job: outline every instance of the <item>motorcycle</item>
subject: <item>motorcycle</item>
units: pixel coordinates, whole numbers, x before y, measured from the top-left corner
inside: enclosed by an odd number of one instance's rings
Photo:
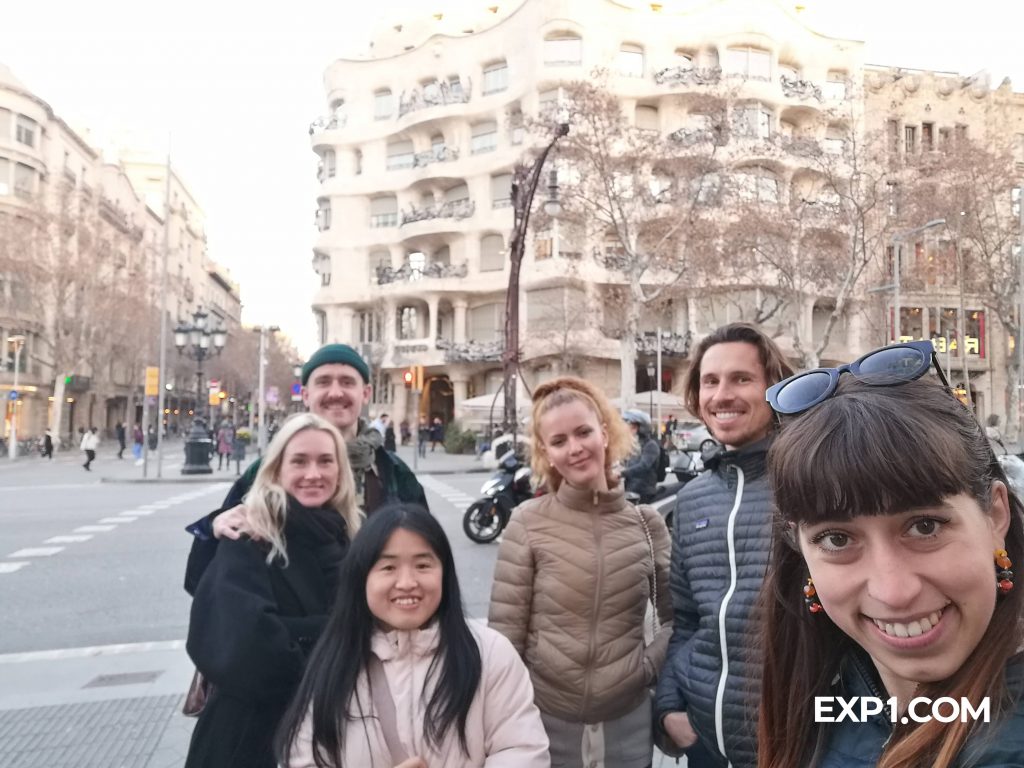
[[[497,471],[482,485],[481,492],[482,497],[469,506],[463,517],[463,529],[467,536],[476,543],[488,543],[494,541],[501,533],[507,524],[513,509],[521,503],[533,497],[534,493],[530,485],[531,468],[522,464],[512,452],[508,452],[500,461]]]

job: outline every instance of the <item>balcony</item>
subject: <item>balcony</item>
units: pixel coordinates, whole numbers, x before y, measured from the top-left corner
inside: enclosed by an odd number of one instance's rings
[[[421,208],[411,205],[409,210],[401,213],[399,219],[399,226],[421,221],[443,218],[449,218],[460,220],[472,217],[475,211],[475,205],[473,201],[468,199],[461,199],[438,204],[427,205]]]
[[[680,65],[659,70],[653,74],[654,82],[659,85],[683,85],[687,84],[698,85],[714,85],[720,81],[722,72],[719,67],[707,68],[702,68]]]
[[[689,354],[693,336],[688,332],[685,334],[663,333],[661,341],[661,355],[669,357],[687,358]],[[658,340],[656,334],[643,334],[636,337],[636,350],[638,354],[656,355],[658,350]]]
[[[395,270],[390,267],[384,266],[376,267],[377,284],[382,285],[406,281],[413,281],[426,278],[437,278],[441,279],[453,277],[461,278],[467,275],[467,264],[461,264],[454,265],[435,263],[426,265],[422,268],[413,268],[409,263],[405,263],[399,269]]]
[[[720,127],[685,127],[668,134],[667,138],[672,141],[688,147],[707,142],[720,146],[724,144],[723,137],[724,135]]]
[[[126,233],[128,232],[129,226],[127,213],[115,202],[105,196],[101,195],[99,208],[100,216],[109,223],[120,231]]]
[[[436,348],[443,351],[446,363],[467,362],[496,362],[501,360],[504,350],[504,340],[498,340],[486,342],[476,341],[457,342],[438,337],[435,344]]]
[[[318,117],[311,122],[308,129],[310,137],[327,130],[333,130],[345,127],[347,120],[347,115],[332,115]]]
[[[400,118],[412,112],[429,107],[468,103],[471,98],[471,81],[467,80],[465,86],[460,83],[454,86],[447,81],[439,80],[402,93],[400,97],[398,114]]]
[[[783,94],[788,97],[808,100],[813,99],[821,103],[823,100],[822,89],[811,81],[794,78],[786,75],[780,75],[780,83]]]
[[[458,149],[441,146],[437,148],[414,154],[412,167],[415,168],[425,167],[436,162],[452,162],[458,160],[459,156]]]

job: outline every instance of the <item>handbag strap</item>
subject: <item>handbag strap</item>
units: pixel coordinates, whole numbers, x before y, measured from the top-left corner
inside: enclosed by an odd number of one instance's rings
[[[398,736],[396,708],[390,692],[382,662],[375,654],[371,653],[367,666],[370,683],[372,700],[379,720],[387,747],[394,762],[399,763],[406,760],[408,756]]]
[[[643,513],[639,507],[635,506],[634,508],[641,524],[648,546],[651,569],[649,580],[650,584],[650,598],[653,610],[653,619],[655,632],[660,628],[660,623],[658,615],[657,574],[657,570],[653,540],[647,521]]]

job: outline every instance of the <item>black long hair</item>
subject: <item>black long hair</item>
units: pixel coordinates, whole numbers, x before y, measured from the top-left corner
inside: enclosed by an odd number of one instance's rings
[[[343,562],[338,594],[324,631],[314,649],[297,692],[280,724],[275,745],[278,761],[287,765],[290,750],[308,713],[312,710],[312,749],[317,768],[341,768],[347,723],[364,720],[370,708],[358,699],[357,682],[371,655],[371,637],[377,622],[366,602],[367,575],[380,557],[391,535],[399,528],[423,537],[442,565],[442,595],[435,618],[439,629],[439,647],[428,669],[427,680],[437,674],[437,682],[426,708],[424,732],[428,744],[437,745],[454,726],[463,752],[468,754],[466,735],[467,716],[481,678],[481,659],[479,647],[466,621],[451,548],[441,525],[426,509],[415,505],[395,504],[375,510],[354,539]]]

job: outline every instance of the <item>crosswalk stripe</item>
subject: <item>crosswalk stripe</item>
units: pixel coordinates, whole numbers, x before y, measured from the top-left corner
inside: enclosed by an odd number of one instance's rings
[[[13,573],[30,564],[29,562],[24,561],[20,562],[0,562],[0,574]]]
[[[84,534],[80,535],[62,535],[52,537],[44,542],[46,544],[58,544],[77,543],[87,541],[94,537],[90,534]]]
[[[65,549],[65,547],[59,546],[57,547],[48,547],[26,548],[17,551],[6,556],[11,558],[30,557],[44,557],[51,556]]]

